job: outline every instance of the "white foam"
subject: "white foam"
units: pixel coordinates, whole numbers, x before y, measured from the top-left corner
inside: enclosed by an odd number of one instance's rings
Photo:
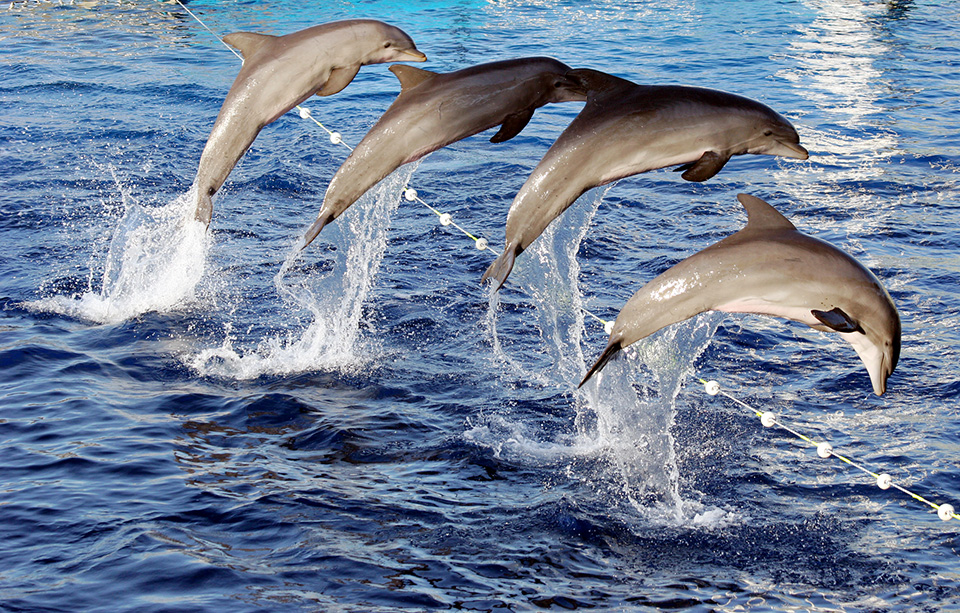
[[[742,524],[747,518],[735,512],[728,511],[715,507],[710,507],[694,514],[690,522],[693,527],[712,529],[719,529]]]
[[[544,440],[541,433],[524,422],[510,419],[502,415],[496,415],[486,419],[483,424],[468,429],[463,435],[464,439],[477,445],[491,449],[495,457],[512,462],[520,462],[528,465],[545,466],[564,464],[576,459],[595,459],[606,450],[594,438],[571,436],[550,440]]]

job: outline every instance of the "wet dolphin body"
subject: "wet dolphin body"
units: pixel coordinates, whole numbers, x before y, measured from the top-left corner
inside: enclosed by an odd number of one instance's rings
[[[731,156],[752,153],[806,159],[809,153],[800,145],[798,133],[787,120],[765,105],[740,96],[714,90],[680,86],[657,86],[639,85],[595,70],[581,69],[567,73],[567,77],[579,81],[588,94],[585,107],[547,152],[516,195],[507,215],[505,250],[484,274],[483,280],[494,279],[501,287],[512,270],[515,259],[544,231],[547,226],[587,190],[628,176],[681,163],[682,177],[689,181],[704,181],[718,173]]]
[[[417,50],[411,38],[398,28],[376,20],[346,20],[311,27],[291,34],[274,36],[245,32],[232,33],[223,39],[242,53],[244,59],[242,67],[224,101],[202,154],[194,184],[197,191],[196,219],[209,225],[212,212],[212,198],[263,127],[315,94],[325,96],[337,93],[349,84],[363,65],[397,61],[423,61],[427,57]]]
[[[400,166],[418,159],[442,147],[498,125],[500,129],[490,140],[497,143],[512,139],[527,125],[536,109],[548,103],[586,100],[585,94],[563,75],[571,69],[554,58],[536,57],[493,62],[448,73],[437,73],[399,64],[390,68],[399,78],[402,88],[400,95],[365,136],[335,174],[327,190],[318,218],[305,235],[304,247],[312,241],[326,225],[335,219],[372,187]]]
[[[741,194],[737,197],[747,211],[748,223],[744,229],[678,263],[645,285],[628,300],[616,319],[606,348],[581,382],[581,386],[623,348],[668,326],[709,310],[770,315],[802,322],[818,330],[837,332],[852,345],[867,368],[875,394],[884,394],[887,379],[896,367],[900,352],[901,326],[898,312],[890,296],[873,274],[849,255],[826,242],[800,233],[793,224],[767,203],[753,196]]]

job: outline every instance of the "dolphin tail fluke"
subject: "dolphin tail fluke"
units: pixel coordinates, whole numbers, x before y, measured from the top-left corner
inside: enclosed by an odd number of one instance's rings
[[[518,250],[508,245],[503,252],[488,268],[481,279],[481,283],[491,280],[497,284],[496,290],[501,289],[512,270]]]
[[[579,384],[578,388],[582,387],[594,374],[598,372],[614,357],[620,352],[622,348],[620,340],[610,342],[594,364],[589,370]]]
[[[202,193],[198,195],[197,206],[195,213],[195,220],[202,222],[205,226],[209,226],[212,216],[213,203],[210,195]]]
[[[329,221],[331,220],[329,216],[319,216],[306,232],[304,236],[304,242],[300,249],[302,250],[309,246],[322,230]]]

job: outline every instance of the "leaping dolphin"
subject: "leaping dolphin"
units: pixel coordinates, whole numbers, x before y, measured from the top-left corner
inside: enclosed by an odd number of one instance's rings
[[[401,165],[417,160],[433,151],[497,125],[502,127],[490,140],[496,144],[513,138],[526,126],[537,108],[551,102],[584,101],[586,96],[576,83],[562,76],[571,69],[557,60],[543,57],[533,57],[488,63],[448,73],[436,73],[404,65],[396,65],[389,68],[401,81],[401,93],[340,167],[329,185],[318,217],[305,234],[303,247],[310,244],[326,224],[334,220],[367,191]]]
[[[232,33],[223,39],[243,54],[243,65],[224,101],[201,156],[194,184],[197,191],[196,218],[208,226],[212,215],[212,199],[236,164],[253,142],[262,128],[313,95],[327,96],[339,92],[351,82],[363,65],[399,61],[424,61],[427,57],[417,49],[411,38],[400,29],[379,21],[358,19],[327,23],[282,36],[273,36],[247,32]]]
[[[646,284],[628,300],[616,319],[606,348],[581,382],[581,386],[608,363],[621,349],[668,326],[709,310],[761,314],[785,318],[804,323],[818,330],[838,333],[853,346],[868,371],[876,395],[885,393],[887,379],[896,367],[900,353],[901,325],[898,312],[889,294],[874,275],[849,255],[826,242],[803,234],[771,205],[756,197],[739,193],[738,199],[747,211],[748,223],[744,229],[683,260]]]
[[[800,145],[798,133],[785,118],[761,103],[736,95],[714,90],[681,86],[661,86],[639,85],[595,70],[579,69],[568,72],[567,78],[577,80],[587,92],[587,104],[547,152],[516,195],[507,216],[505,249],[484,274],[483,280],[494,279],[501,288],[512,269],[515,259],[544,231],[547,226],[587,190],[628,176],[681,163],[682,178],[689,181],[704,181],[714,176],[733,155],[764,154],[806,159],[809,153]]]

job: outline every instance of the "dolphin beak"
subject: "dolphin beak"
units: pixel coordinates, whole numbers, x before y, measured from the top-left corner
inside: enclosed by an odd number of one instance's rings
[[[783,151],[778,151],[775,155],[797,159],[804,160],[808,159],[809,155],[808,151],[799,144],[778,140],[777,142],[783,147]]]
[[[571,79],[565,76],[560,76],[558,82],[554,88],[555,92],[554,96],[549,102],[583,102],[587,100],[587,91],[578,80]]]
[[[567,101],[587,101],[589,94],[589,90],[578,81],[573,81],[571,87],[569,87],[570,96]]]
[[[577,95],[582,95],[584,100],[589,93],[589,89],[580,74],[579,70],[575,69],[569,71],[563,76],[567,89],[573,92]]]
[[[872,364],[867,366],[868,374],[869,374],[874,393],[878,396],[883,395],[886,390],[886,384],[887,374],[882,371],[882,365],[880,368],[874,367]]]
[[[896,365],[896,356],[891,363],[891,357],[885,353],[882,347],[871,341],[866,335],[859,333],[841,333],[842,337],[851,344],[860,358],[868,373],[874,393],[878,396],[884,395],[887,379],[892,373]],[[899,335],[896,339],[897,344],[894,355],[899,356]]]
[[[884,352],[881,353],[882,357],[878,364],[876,360],[869,364],[865,361],[867,368],[875,394],[879,396],[884,394],[886,390],[888,377],[892,374],[896,367],[899,357],[900,346],[898,337],[891,355]]]
[[[427,60],[427,56],[423,53],[416,49],[405,49],[401,52],[412,57],[408,60],[405,61],[413,61],[422,62]]]

